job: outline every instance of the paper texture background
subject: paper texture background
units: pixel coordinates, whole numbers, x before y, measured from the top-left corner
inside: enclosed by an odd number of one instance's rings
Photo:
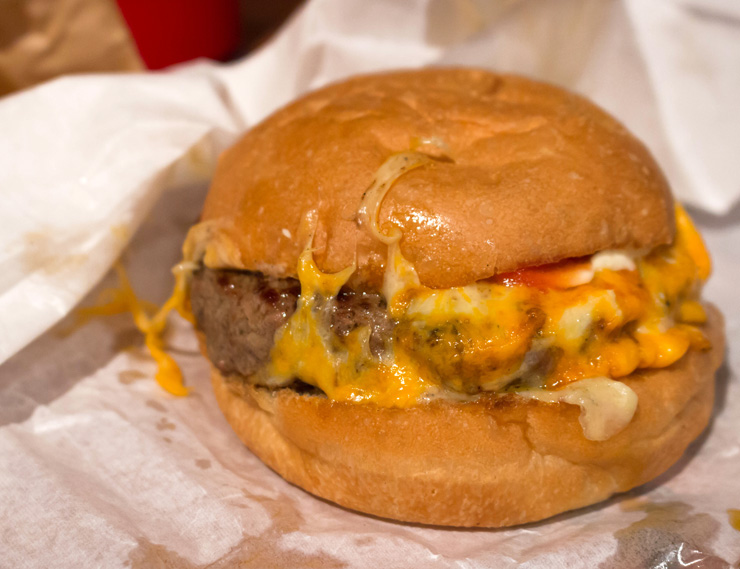
[[[0,182],[6,206],[0,216],[0,361],[0,473],[0,567],[227,567],[241,562],[245,567],[503,567],[520,565],[535,567],[681,567],[728,567],[740,559],[740,533],[729,526],[726,509],[740,507],[740,390],[736,371],[740,362],[740,309],[735,298],[740,266],[736,249],[740,239],[740,162],[734,156],[740,146],[740,13],[734,2],[523,2],[322,0],[310,3],[260,52],[227,68],[201,63],[160,75],[96,76],[62,79],[0,101]],[[162,301],[172,283],[167,269],[178,260],[179,244],[197,215],[218,153],[242,131],[301,92],[352,73],[435,64],[470,64],[533,75],[587,94],[617,116],[650,146],[706,236],[717,269],[705,292],[726,314],[729,348],[726,363],[718,375],[719,395],[714,423],[680,463],[658,481],[604,504],[515,530],[461,531],[397,524],[355,514],[316,499],[282,481],[242,447],[217,410],[191,330],[176,319],[168,339],[195,394],[182,400],[167,396],[152,381],[154,370],[129,319],[122,316],[75,326],[69,310],[87,293],[89,303],[112,279],[97,284],[134,233],[126,257],[136,288],[150,300]]]

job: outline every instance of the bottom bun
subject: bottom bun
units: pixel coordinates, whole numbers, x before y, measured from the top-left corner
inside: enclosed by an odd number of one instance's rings
[[[565,404],[548,404],[508,395],[482,397],[474,402],[438,401],[406,409],[383,408],[372,405],[334,402],[322,396],[302,395],[288,388],[272,391],[225,379],[214,370],[212,379],[218,403],[239,437],[260,459],[287,480],[316,495],[354,510],[402,521],[449,526],[503,527],[540,520],[568,510],[593,504],[655,478],[675,463],[708,423],[714,400],[714,374],[723,359],[724,345],[722,317],[714,307],[709,307],[709,322],[706,329],[713,348],[705,352],[692,351],[669,368],[635,373],[622,380],[638,394],[638,408],[632,421],[623,431],[603,442],[588,441],[583,435],[577,406]]]

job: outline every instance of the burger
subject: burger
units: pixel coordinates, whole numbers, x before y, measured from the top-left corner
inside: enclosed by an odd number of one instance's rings
[[[470,69],[429,69],[360,76],[320,89],[278,111],[251,130],[221,157],[199,223],[190,230],[184,248],[184,295],[211,367],[216,398],[229,423],[249,449],[286,480],[326,500],[383,518],[435,525],[501,527],[535,521],[598,502],[651,480],[670,468],[707,425],[713,405],[715,372],[723,355],[722,319],[716,308],[700,302],[700,289],[711,268],[701,238],[683,209],[674,203],[666,180],[649,151],[612,117],[586,99],[556,87],[520,77]]]

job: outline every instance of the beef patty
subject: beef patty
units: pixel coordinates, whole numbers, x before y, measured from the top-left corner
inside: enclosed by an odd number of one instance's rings
[[[277,279],[253,272],[203,268],[193,274],[190,293],[192,311],[198,327],[205,335],[208,357],[223,375],[238,375],[251,379],[268,362],[276,331],[288,320],[295,310],[300,291],[300,281],[291,278]],[[385,300],[380,293],[369,291],[357,291],[344,287],[326,312],[328,328],[341,338],[360,326],[368,326],[370,330],[370,350],[376,356],[380,356],[385,348],[385,339],[391,336],[394,325],[387,312]]]

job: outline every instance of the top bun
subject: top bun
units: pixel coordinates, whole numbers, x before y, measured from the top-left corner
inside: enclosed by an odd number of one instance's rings
[[[401,252],[413,263],[423,284],[437,288],[460,286],[504,272],[615,248],[643,249],[672,241],[674,229],[672,200],[667,182],[647,149],[611,116],[585,99],[556,87],[520,77],[470,69],[430,69],[362,76],[325,87],[280,110],[255,127],[221,157],[201,218],[209,228],[198,236],[207,266],[260,271],[276,277],[296,276],[297,258],[307,244],[305,232],[299,236],[300,222],[311,209],[319,213],[313,242],[315,262],[323,272],[336,272],[358,261],[350,286],[381,284],[387,248],[356,220],[364,191],[370,186],[379,167],[391,154],[409,150],[414,139],[442,141],[445,157],[400,176],[384,199],[378,220],[381,227],[389,223],[402,229]],[[420,150],[440,157],[440,149],[428,144]]]

